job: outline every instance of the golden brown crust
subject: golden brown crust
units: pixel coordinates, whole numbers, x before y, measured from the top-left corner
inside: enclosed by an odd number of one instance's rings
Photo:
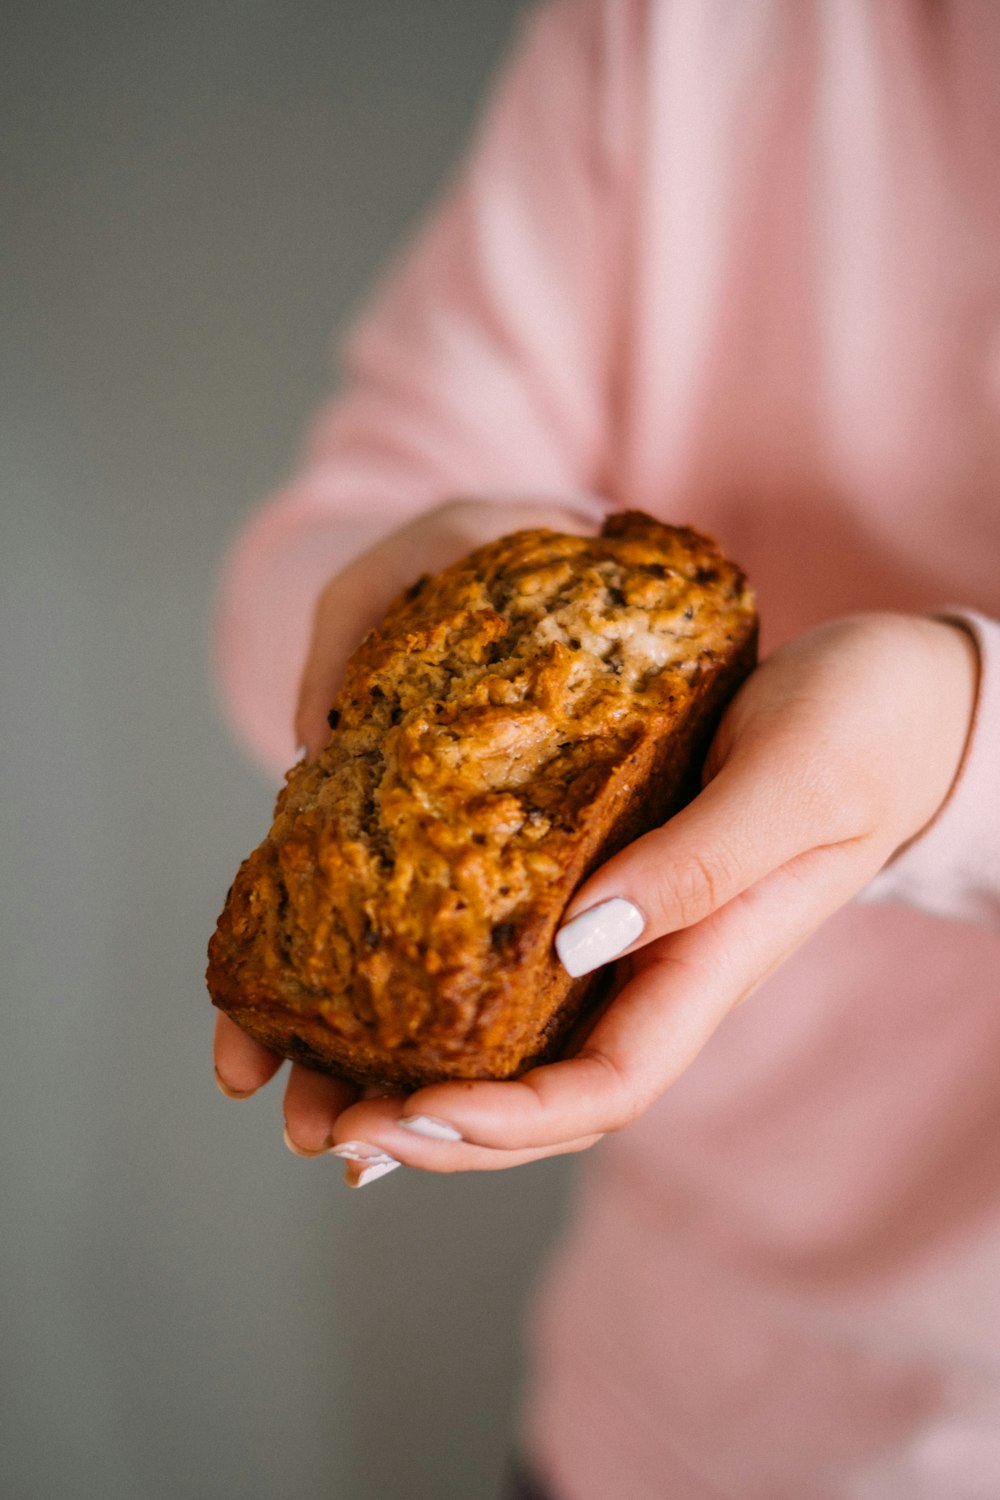
[[[274,1050],[318,1068],[357,1079],[412,1086],[447,1077],[509,1077],[552,1052],[595,990],[595,976],[571,981],[553,953],[553,936],[574,889],[608,855],[670,815],[694,793],[701,759],[720,710],[756,660],[756,614],[746,580],[707,537],[629,511],[611,517],[598,538],[526,530],[492,543],[402,595],[351,658],[331,717],[332,737],[318,761],[289,771],[270,834],[240,869],[209,947],[208,985],[214,1002]]]

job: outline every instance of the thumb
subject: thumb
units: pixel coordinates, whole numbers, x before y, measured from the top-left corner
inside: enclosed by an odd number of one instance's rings
[[[295,720],[296,737],[310,760],[319,754],[327,742],[329,731],[327,716],[340,685],[345,663],[367,630],[380,622],[393,599],[422,575],[442,569],[496,536],[526,527],[546,527],[560,531],[584,533],[593,530],[593,519],[553,501],[454,500],[443,504],[383,538],[330,581],[319,596],[314,613],[311,640],[302,674]]]
[[[334,579],[322,590],[315,607],[310,642],[300,681],[294,724],[297,742],[303,747],[308,761],[318,756],[326,744],[332,727],[327,716],[339,689],[346,661],[367,630],[381,619],[396,590],[397,578],[380,578],[376,570],[354,564]]]
[[[733,755],[696,798],[661,827],[636,840],[602,866],[572,899],[554,943],[563,966],[575,978],[663,936],[694,925],[806,850],[855,837],[858,830],[843,822],[811,781],[808,765],[781,764],[774,744],[763,739]]]

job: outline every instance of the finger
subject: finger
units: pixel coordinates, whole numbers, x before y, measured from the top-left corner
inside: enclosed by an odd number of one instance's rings
[[[811,851],[775,872],[697,925],[661,939],[634,959],[634,976],[604,1013],[578,1056],[535,1069],[516,1081],[432,1085],[410,1096],[395,1123],[384,1113],[359,1117],[351,1110],[338,1123],[338,1131],[367,1127],[375,1144],[392,1155],[406,1148],[405,1135],[412,1134],[414,1117],[429,1123],[417,1164],[427,1167],[435,1150],[452,1170],[475,1165],[482,1146],[511,1153],[556,1146],[621,1129],[652,1103],[686,1068],[730,1009],[754,990],[833,911],[856,892],[875,871],[849,848]],[[449,1129],[462,1140],[442,1138]]]
[[[278,1071],[283,1060],[245,1032],[223,1012],[218,1012],[216,1019],[213,1048],[216,1081],[220,1089],[227,1097],[239,1099],[249,1097]]]
[[[734,754],[696,798],[661,827],[636,840],[602,866],[572,899],[555,942],[561,962],[573,977],[583,975],[666,934],[695,924],[807,849],[858,838],[859,826],[845,799],[833,803],[808,760],[778,756],[774,743],[763,738]]]
[[[399,1125],[401,1103],[400,1099],[360,1101],[344,1111],[336,1122],[334,1151],[345,1160],[348,1182],[356,1179],[366,1165],[395,1162],[417,1169],[441,1173],[502,1170],[552,1156],[586,1150],[600,1140],[600,1133],[590,1132],[577,1138],[510,1149],[466,1142],[443,1141],[418,1135]]]
[[[290,1071],[284,1099],[285,1141],[289,1149],[297,1155],[314,1156],[329,1151],[333,1144],[333,1129],[338,1116],[359,1096],[358,1086],[345,1080],[332,1077],[295,1064]]]
[[[404,1165],[415,1169],[446,1175],[463,1171],[501,1171],[557,1156],[580,1153],[591,1148],[603,1138],[600,1134],[548,1147],[541,1147],[533,1150],[509,1151],[466,1148],[454,1153],[408,1148],[406,1153],[411,1159],[404,1161],[391,1158],[381,1158],[373,1165]],[[363,1185],[360,1179],[366,1176],[365,1162],[346,1161],[344,1179],[349,1186]]]

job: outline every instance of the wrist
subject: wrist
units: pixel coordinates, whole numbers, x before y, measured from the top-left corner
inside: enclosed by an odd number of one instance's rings
[[[896,901],[940,917],[974,922],[995,928],[1000,920],[1000,849],[995,832],[1000,826],[1000,778],[997,773],[996,728],[1000,723],[1000,625],[972,611],[958,608],[937,615],[936,622],[951,629],[964,653],[967,638],[975,647],[976,684],[972,714],[957,766],[933,816],[891,857],[866,890],[863,898],[870,901]],[[950,643],[952,636],[940,637]]]
[[[911,623],[919,633],[924,658],[920,688],[926,698],[926,724],[924,742],[927,752],[927,777],[923,795],[918,802],[916,824],[903,846],[907,847],[936,821],[948,802],[960,778],[969,748],[975,715],[981,667],[979,649],[973,634],[957,616],[911,616]]]

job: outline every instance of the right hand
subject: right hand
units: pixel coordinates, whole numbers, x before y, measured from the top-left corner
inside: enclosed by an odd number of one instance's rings
[[[589,534],[594,528],[582,514],[549,502],[493,502],[457,499],[440,506],[387,536],[326,583],[314,609],[311,640],[301,680],[295,720],[295,733],[307,759],[314,759],[326,745],[330,733],[326,717],[339,689],[344,664],[367,630],[381,620],[392,600],[421,575],[439,571],[480,545],[514,531],[538,527],[579,534]]]

